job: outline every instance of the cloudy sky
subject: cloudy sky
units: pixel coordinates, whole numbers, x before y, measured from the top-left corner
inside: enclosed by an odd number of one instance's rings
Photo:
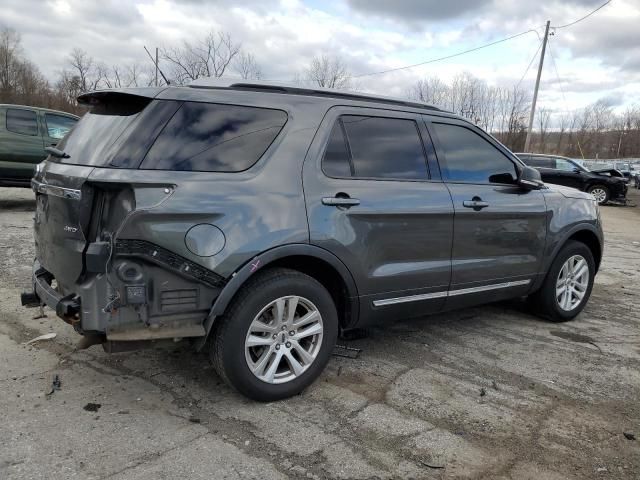
[[[324,52],[341,56],[355,76],[417,63],[451,54],[528,30],[535,30],[513,40],[448,60],[386,74],[365,76],[357,80],[361,89],[391,95],[403,95],[410,84],[423,77],[436,75],[446,81],[464,70],[495,85],[513,85],[519,82],[536,51],[547,19],[556,27],[576,20],[601,5],[603,0],[173,0],[3,0],[0,23],[21,33],[24,53],[52,78],[65,66],[71,48],[80,47],[98,60],[111,64],[149,63],[143,48],[179,46],[183,40],[194,41],[211,31],[225,31],[256,57],[266,79],[289,81],[308,64],[310,57]],[[549,57],[544,67],[540,104],[554,110],[579,108],[602,97],[618,109],[640,102],[640,0],[615,0],[589,18],[570,27],[556,30],[549,43],[561,81]],[[521,85],[533,89],[537,63],[535,61]]]

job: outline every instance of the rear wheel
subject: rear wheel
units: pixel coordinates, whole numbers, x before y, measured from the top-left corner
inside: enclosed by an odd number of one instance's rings
[[[265,270],[253,278],[241,289],[232,302],[225,316],[217,321],[212,340],[210,353],[213,365],[224,380],[246,396],[259,401],[271,401],[286,398],[302,391],[318,377],[328,362],[338,334],[338,321],[336,309],[331,296],[323,286],[313,278],[299,272],[287,269]]]
[[[598,204],[605,204],[609,199],[610,195],[609,190],[606,186],[600,185],[594,185],[588,188],[588,192],[594,196]]]
[[[575,241],[569,241],[561,250],[552,264],[550,269],[541,288],[530,297],[530,305],[542,316],[554,322],[561,322],[571,320],[583,310],[590,296],[595,275],[595,264],[591,250],[583,243]]]

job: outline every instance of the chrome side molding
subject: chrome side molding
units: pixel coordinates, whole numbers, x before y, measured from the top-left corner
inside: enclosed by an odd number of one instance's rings
[[[65,198],[73,200],[80,200],[82,195],[81,194],[81,190],[54,186],[45,183],[39,182],[32,178],[31,183],[31,187],[34,192],[44,194]]]
[[[494,290],[526,285],[531,283],[530,279],[513,281],[468,288],[435,292],[430,293],[383,299],[373,301],[373,305],[377,307],[382,306],[411,302],[432,299],[462,295]]]

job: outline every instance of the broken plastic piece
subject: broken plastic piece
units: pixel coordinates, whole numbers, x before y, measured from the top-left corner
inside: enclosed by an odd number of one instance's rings
[[[32,339],[24,343],[24,345],[30,345],[37,342],[46,340],[50,340],[56,337],[57,335],[58,334],[51,332],[53,333],[47,333]]]

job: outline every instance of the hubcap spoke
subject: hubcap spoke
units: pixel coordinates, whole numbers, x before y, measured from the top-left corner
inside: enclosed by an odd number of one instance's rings
[[[296,376],[298,376],[304,372],[305,368],[292,354],[291,351],[286,351],[285,354],[286,360]]]
[[[271,358],[274,350],[270,348],[265,351],[259,359],[253,366],[251,369],[253,373],[257,376],[261,376],[268,363],[269,359]]]
[[[264,380],[272,384],[277,370],[281,362],[282,356],[282,351],[276,351],[274,358],[264,375]]]
[[[276,342],[271,336],[265,337],[254,335],[249,335],[246,342],[246,346],[248,347],[265,346],[269,346]]]
[[[308,313],[304,316],[293,322],[293,328],[299,329],[307,325],[320,319],[320,315],[318,311],[313,311]]]
[[[297,334],[296,334],[291,338],[298,340],[314,335],[316,335],[322,332],[322,327],[323,326],[318,323],[315,324],[303,330],[299,330]]]
[[[312,355],[303,348],[298,342],[294,340],[292,343],[292,347],[300,357],[305,365],[309,364],[314,360],[314,356]]]
[[[246,361],[250,371],[263,382],[274,384],[285,383],[293,380],[304,373],[317,357],[322,344],[324,330],[322,317],[316,306],[308,300],[300,296],[290,295],[273,300],[260,311],[253,320],[248,329],[244,345]]]
[[[254,321],[254,322],[251,327],[251,332],[254,333],[275,333],[278,329],[274,326],[268,325],[260,321]]]
[[[292,297],[287,300],[287,314],[286,323],[289,327],[293,324],[294,318],[296,311],[298,303],[298,297]]]

